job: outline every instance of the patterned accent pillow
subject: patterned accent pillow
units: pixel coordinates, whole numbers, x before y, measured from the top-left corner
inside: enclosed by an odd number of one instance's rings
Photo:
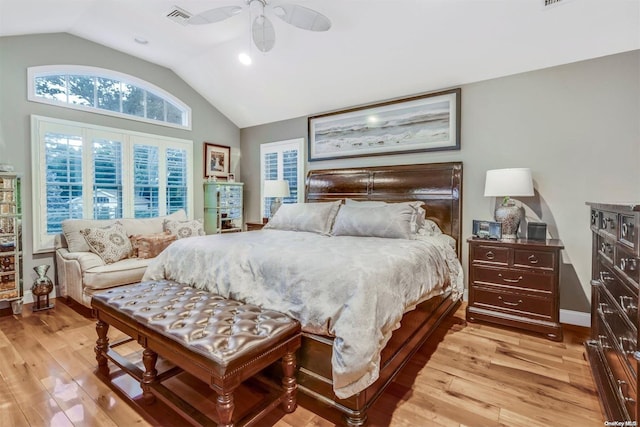
[[[372,237],[393,238],[412,239],[413,234],[412,227],[412,220],[415,216],[415,208],[408,203],[392,203],[380,206],[363,208],[345,205],[341,208],[336,217],[335,224],[333,230],[333,235],[338,236],[351,236]]]
[[[91,251],[100,256],[105,263],[110,264],[129,257],[132,251],[132,246],[124,227],[119,221],[105,227],[86,228],[79,231],[84,237]]]
[[[317,233],[325,235],[329,235],[333,226],[334,220],[342,202],[340,200],[333,202],[282,204],[275,214],[262,229],[274,229],[311,232]]]
[[[203,225],[202,220],[188,220],[184,221],[174,220],[164,220],[164,231],[167,231],[176,236],[178,239],[205,235],[205,233]]]

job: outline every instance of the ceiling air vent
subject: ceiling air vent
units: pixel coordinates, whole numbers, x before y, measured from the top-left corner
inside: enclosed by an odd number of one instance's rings
[[[182,25],[187,25],[188,21],[191,17],[191,14],[185,10],[178,7],[174,6],[173,10],[166,15],[169,19]]]

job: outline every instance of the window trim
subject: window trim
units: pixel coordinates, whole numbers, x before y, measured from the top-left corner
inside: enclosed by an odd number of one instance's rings
[[[300,203],[304,202],[306,185],[305,180],[305,165],[304,161],[305,157],[304,149],[305,145],[305,138],[296,138],[287,140],[260,144],[260,215],[262,216],[265,210],[264,183],[264,154],[268,152],[276,152],[281,154],[284,148],[289,146],[294,147],[295,145],[298,150],[297,168],[298,192],[297,202]],[[282,170],[278,167],[278,179],[283,179],[282,174]],[[279,154],[279,159],[282,157]],[[282,165],[279,161],[279,166]]]
[[[77,65],[45,65],[28,67],[27,72],[28,77],[27,82],[28,100],[34,102],[110,116],[181,129],[192,130],[192,109],[180,99],[161,88],[134,76],[112,70],[97,67]],[[68,103],[36,96],[35,91],[35,78],[56,75],[66,75],[68,74],[111,79],[131,84],[174,104],[184,110],[186,114],[186,125],[181,125],[137,116],[84,105]]]
[[[123,193],[125,197],[133,196],[133,181],[132,166],[133,144],[156,145],[160,147],[178,148],[186,150],[187,170],[187,198],[186,209],[189,217],[193,218],[195,186],[194,182],[193,151],[193,141],[189,140],[96,125],[59,119],[36,115],[31,115],[31,146],[32,154],[31,158],[32,176],[32,215],[33,225],[32,234],[34,254],[47,253],[54,251],[54,239],[56,234],[48,234],[46,222],[47,218],[46,203],[43,210],[43,200],[46,200],[46,181],[43,177],[46,151],[40,137],[44,125],[59,127],[75,128],[83,139],[83,147],[91,146],[93,136],[103,133],[122,134],[123,152],[123,180],[128,180],[123,185]],[[83,187],[93,189],[93,177],[90,168],[83,167],[82,176]],[[133,217],[135,200],[126,199],[123,203],[123,217]],[[92,192],[83,193],[85,212],[92,211]],[[164,191],[160,191],[159,216],[166,215],[166,201]],[[83,165],[92,162],[92,150],[83,150]],[[159,167],[160,177],[166,176],[166,162],[161,155]]]

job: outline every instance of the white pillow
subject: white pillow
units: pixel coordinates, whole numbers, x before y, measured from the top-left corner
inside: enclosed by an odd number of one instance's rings
[[[393,203],[364,208],[344,205],[337,214],[332,234],[335,236],[355,236],[411,239],[414,233],[412,230],[412,219],[415,215],[415,208],[408,203]]]
[[[282,204],[275,214],[262,229],[274,229],[294,231],[303,231],[329,235],[333,226],[334,221],[341,204],[340,200],[333,202],[303,203],[287,204]]]
[[[169,232],[177,237],[177,239],[185,238],[189,237],[205,235],[203,224],[201,220],[185,220],[185,221],[165,219],[164,222],[164,231]]]
[[[129,257],[132,252],[132,246],[130,241],[122,224],[118,221],[105,227],[87,228],[80,230],[92,252],[96,253],[107,265]]]
[[[414,201],[410,202],[399,202],[409,204],[415,210],[411,220],[411,232],[416,233],[424,226],[426,211],[422,207],[425,203],[421,201]],[[347,198],[345,201],[345,206],[361,207],[365,208],[372,207],[378,207],[390,204],[398,204],[396,203],[389,203],[382,201],[359,201]]]

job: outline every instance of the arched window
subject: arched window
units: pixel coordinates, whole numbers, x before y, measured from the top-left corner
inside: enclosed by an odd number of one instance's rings
[[[72,65],[48,65],[28,68],[28,100],[76,109],[180,128],[191,129],[191,109],[179,99],[160,88],[135,77],[110,70],[95,67]]]

